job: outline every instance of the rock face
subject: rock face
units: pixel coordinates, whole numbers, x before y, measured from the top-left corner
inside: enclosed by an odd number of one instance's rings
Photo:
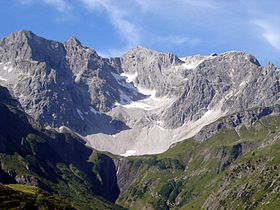
[[[158,153],[165,151],[171,144],[192,136],[196,135],[201,128],[215,121],[223,116],[256,107],[268,107],[279,103],[279,70],[271,64],[263,68],[253,56],[243,52],[227,52],[219,55],[178,57],[170,53],[160,53],[141,47],[133,48],[121,57],[108,59],[100,57],[94,50],[84,46],[73,36],[65,44],[41,38],[29,31],[20,31],[3,38],[0,42],[0,84],[7,87],[18,100],[24,110],[43,124],[55,127],[66,126],[78,132],[88,140],[88,144],[97,149],[109,151],[116,154],[131,155]]]
[[[213,123],[210,124],[201,129],[194,137],[195,140],[201,141],[205,141],[221,130],[226,128],[228,129],[233,128],[237,130],[238,133],[240,127],[242,126],[249,127],[253,125],[254,123],[262,118],[272,114],[276,115],[280,113],[280,105],[275,105],[277,106],[270,107],[266,107],[258,108],[251,110],[247,110],[243,112],[240,112],[229,115],[218,120]]]
[[[117,184],[116,169],[113,160],[108,156],[104,154],[100,154],[85,145],[85,141],[69,129],[62,128],[57,131],[54,129],[44,129],[38,122],[22,111],[13,106],[14,101],[10,102],[10,96],[8,92],[6,96],[2,95],[2,89],[7,90],[0,86],[0,114],[1,118],[0,123],[0,183],[15,183],[26,184],[36,186],[49,192],[56,192],[75,198],[77,195],[92,196],[90,200],[96,195],[100,196],[112,202],[116,200],[120,192]]]

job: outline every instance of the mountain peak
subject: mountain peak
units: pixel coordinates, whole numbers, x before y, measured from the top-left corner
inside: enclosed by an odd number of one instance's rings
[[[72,36],[66,41],[66,44],[73,45],[81,45],[79,46],[83,45],[81,43],[77,38],[78,37]]]
[[[21,31],[14,32],[10,34],[5,37],[4,36],[4,40],[12,40],[25,41],[31,39],[35,36],[36,36],[32,31],[28,30],[19,30]]]

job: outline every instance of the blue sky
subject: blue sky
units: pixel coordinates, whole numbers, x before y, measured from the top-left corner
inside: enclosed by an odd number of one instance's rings
[[[0,16],[1,20],[0,35],[2,37],[12,32],[23,29],[31,30],[35,33],[46,38],[65,42],[70,36],[74,35],[85,45],[93,48],[103,56],[119,56],[132,47],[139,45],[159,51],[176,53],[179,57],[196,54],[209,54],[214,52],[219,53],[232,50],[245,51],[254,55],[264,66],[270,60],[280,67],[280,1],[276,0],[152,0],[0,0]]]

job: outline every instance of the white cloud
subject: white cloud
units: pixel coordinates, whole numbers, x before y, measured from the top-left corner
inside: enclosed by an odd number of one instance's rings
[[[209,0],[183,0],[163,1],[159,2],[158,0],[134,0],[141,8],[144,11],[148,11],[153,13],[157,13],[162,15],[171,14],[169,13],[174,14],[178,13],[178,9],[180,11],[185,11],[186,13],[184,14],[189,15],[194,15],[192,14],[188,14],[187,12],[195,12],[199,10],[201,11],[204,10],[204,12],[208,12],[204,9],[213,10],[219,8],[222,3],[222,2],[217,3],[217,1]],[[199,14],[202,15],[204,14]]]
[[[25,5],[29,4],[38,3],[43,3],[49,5],[53,7],[57,10],[61,12],[66,12],[71,10],[71,6],[70,6],[69,2],[68,2],[64,0],[41,0],[43,1],[39,0],[18,0],[18,2]]]
[[[45,3],[55,7],[55,8],[61,12],[65,12],[71,10],[71,7],[69,3],[68,3],[64,0],[43,0]]]
[[[261,37],[267,42],[274,48],[278,50],[280,50],[280,30],[279,23],[280,25],[280,20],[274,19],[255,19],[257,20],[253,20],[252,23],[259,27],[262,31]]]
[[[129,46],[132,46],[138,44],[140,40],[139,31],[138,27],[130,21],[129,20],[128,15],[124,8],[120,8],[120,4],[116,4],[116,1],[110,0],[82,0],[86,7],[91,9],[95,11],[101,8],[105,10],[111,22],[121,36],[127,41]]]
[[[168,44],[175,45],[179,45],[186,44],[192,46],[194,46],[201,42],[201,40],[197,38],[193,38],[181,36],[175,35],[168,35],[170,36],[158,37],[158,42]]]

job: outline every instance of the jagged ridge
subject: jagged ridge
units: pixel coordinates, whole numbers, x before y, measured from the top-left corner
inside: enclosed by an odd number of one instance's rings
[[[106,59],[99,56],[94,50],[84,46],[73,36],[64,44],[54,41],[50,41],[39,37],[29,31],[19,31],[2,39],[0,43],[0,84],[5,85],[19,101],[24,110],[44,125],[48,125],[56,127],[66,126],[78,132],[88,140],[88,145],[100,150],[109,151],[116,154],[132,155],[160,153],[168,149],[170,145],[189,137],[196,135],[200,129],[225,115],[256,107],[265,107],[279,104],[279,70],[271,64],[263,68],[253,56],[243,52],[229,52],[218,55],[214,54],[207,56],[189,56],[181,59],[171,53],[160,53],[141,47],[133,48],[119,58]]]

